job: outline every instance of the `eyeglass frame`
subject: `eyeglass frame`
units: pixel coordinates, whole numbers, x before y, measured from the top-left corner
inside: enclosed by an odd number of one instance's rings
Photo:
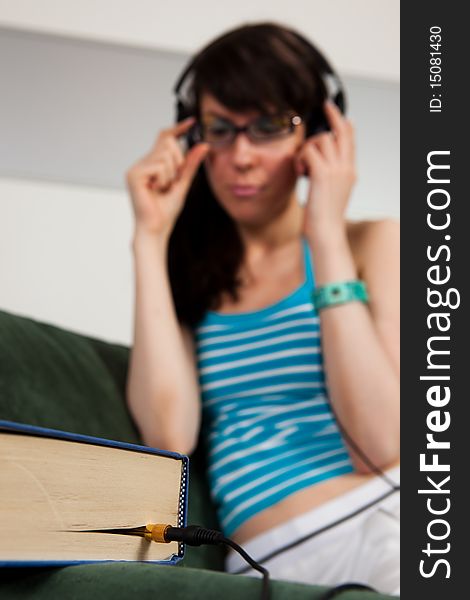
[[[286,136],[294,132],[295,128],[305,121],[300,115],[294,113],[286,115],[290,119],[288,132],[278,133],[264,139],[250,135],[250,127],[262,118],[269,116],[275,117],[280,115],[261,115],[251,120],[243,126],[236,126],[231,120],[224,117],[217,117],[223,120],[231,126],[231,135],[230,140],[218,142],[205,142],[214,148],[222,148],[227,147],[233,144],[240,133],[246,134],[249,140],[254,143],[259,144],[268,143]],[[192,129],[191,131],[192,143],[204,142],[202,134],[202,125],[199,120]]]

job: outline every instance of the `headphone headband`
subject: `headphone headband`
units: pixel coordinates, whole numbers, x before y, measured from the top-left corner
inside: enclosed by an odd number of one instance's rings
[[[301,43],[314,58],[320,70],[311,75],[316,79],[320,77],[326,94],[326,98],[330,99],[338,106],[342,113],[346,112],[345,92],[341,80],[329,63],[325,56],[310,43],[306,38],[294,31],[288,30],[294,40]],[[173,89],[176,99],[176,118],[178,122],[192,115],[194,110],[191,104],[193,100],[190,96],[195,71],[198,63],[205,54],[205,49],[190,60],[179,77]],[[330,128],[322,107],[316,107],[309,113],[307,120],[307,137],[330,129]],[[191,145],[195,142],[190,137],[187,142]]]

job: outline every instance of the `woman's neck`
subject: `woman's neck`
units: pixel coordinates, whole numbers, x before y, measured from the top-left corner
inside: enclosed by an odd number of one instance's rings
[[[260,225],[247,226],[245,224],[237,226],[239,231],[245,251],[245,256],[260,255],[277,249],[299,238],[302,234],[304,218],[304,209],[299,203],[295,195],[288,204],[287,209],[275,216],[269,221]]]

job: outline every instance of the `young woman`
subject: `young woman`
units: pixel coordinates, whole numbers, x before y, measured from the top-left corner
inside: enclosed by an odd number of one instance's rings
[[[317,50],[297,33],[273,24],[243,26],[217,39],[196,56],[185,78],[190,83],[180,101],[180,112],[190,116],[161,132],[149,154],[128,170],[127,179],[135,215],[134,255],[136,280],[135,329],[128,384],[128,403],[146,444],[191,454],[201,432],[208,455],[209,480],[223,530],[279,578],[331,585],[353,580],[368,584],[384,592],[397,593],[399,584],[397,467],[399,454],[399,232],[392,220],[348,222],[345,212],[356,177],[354,127],[329,96],[326,79],[333,75]],[[303,205],[297,200],[296,184],[300,175],[309,177],[308,199]],[[228,570],[240,569],[236,556],[228,556]],[[191,143],[185,154],[179,141],[190,133]]]

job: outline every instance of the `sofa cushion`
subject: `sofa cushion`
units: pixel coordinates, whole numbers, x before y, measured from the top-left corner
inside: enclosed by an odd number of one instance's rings
[[[124,399],[125,382],[127,373],[128,349],[116,344],[110,344],[29,319],[0,311],[0,418],[106,438],[138,443],[138,434],[126,410]]]
[[[135,426],[126,407],[125,392],[129,354],[127,347],[86,336],[28,318],[0,311],[0,419],[4,419],[83,434],[133,443],[142,443]],[[190,461],[190,477],[188,511],[188,523],[218,528],[215,512],[212,506],[204,474],[205,464],[202,452],[198,450]],[[187,548],[183,566],[217,569],[222,569],[224,553],[220,548],[207,546],[199,548]]]
[[[141,443],[125,404],[125,387],[129,354],[128,348],[75,333],[27,318],[0,311],[0,418],[127,442]],[[215,545],[186,549],[186,555],[179,568],[139,563],[105,563],[53,568],[22,568],[0,569],[0,598],[13,600],[79,598],[95,598],[115,600],[135,597],[180,600],[203,597],[209,600],[217,598],[254,600],[260,597],[260,581],[253,578],[213,572],[223,569],[224,551]],[[205,462],[203,454],[199,448],[190,461],[190,473],[188,523],[218,528],[205,477]],[[321,599],[326,588],[284,582],[272,582],[273,597],[282,600]],[[341,593],[343,600],[386,600],[392,597],[361,591]]]

